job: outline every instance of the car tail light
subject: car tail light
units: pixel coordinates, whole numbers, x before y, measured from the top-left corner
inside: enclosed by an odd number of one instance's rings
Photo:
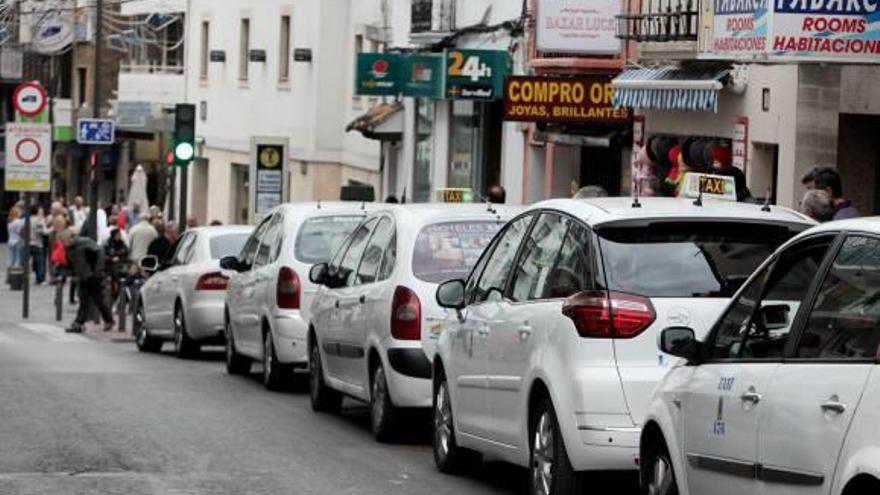
[[[199,278],[195,287],[195,291],[224,291],[227,289],[229,278],[220,272],[211,272],[203,275]]]
[[[301,297],[301,283],[299,277],[295,271],[288,267],[282,267],[279,273],[277,283],[276,296],[277,306],[281,309],[300,309]]]
[[[567,299],[563,306],[563,314],[572,320],[581,336],[587,338],[603,338],[632,339],[644,332],[656,319],[656,314],[650,300],[641,296],[617,292],[591,291],[577,294]]]
[[[392,337],[398,340],[421,340],[421,304],[417,295],[409,288],[398,286],[395,291],[392,303],[391,326],[391,333]]]

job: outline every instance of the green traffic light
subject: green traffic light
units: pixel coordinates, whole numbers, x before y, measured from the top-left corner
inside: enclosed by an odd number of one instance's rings
[[[183,162],[187,162],[192,160],[194,156],[194,147],[191,143],[187,142],[183,142],[176,145],[174,153],[176,160]]]

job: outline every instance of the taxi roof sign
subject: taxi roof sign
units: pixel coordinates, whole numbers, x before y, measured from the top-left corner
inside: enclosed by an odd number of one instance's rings
[[[695,199],[700,197],[717,199],[735,202],[737,201],[736,183],[734,177],[697,173],[687,173],[681,191],[681,196]]]
[[[474,194],[471,188],[441,188],[436,190],[438,201],[444,203],[470,203],[474,202]]]

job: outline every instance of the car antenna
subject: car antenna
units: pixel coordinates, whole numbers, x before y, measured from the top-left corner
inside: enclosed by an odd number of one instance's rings
[[[320,198],[317,202],[317,209],[320,210],[322,209],[322,206]]]
[[[634,200],[632,204],[632,208],[642,208],[642,204],[640,202],[640,185],[637,181],[634,186],[634,190],[635,194],[634,196]]]
[[[401,204],[406,204],[407,200],[407,188],[405,185],[401,199]]]
[[[484,196],[480,195],[480,199],[484,202],[485,202],[487,207],[487,211],[493,214],[497,215],[497,211],[494,207],[489,197]]]
[[[771,203],[772,189],[768,189],[768,193],[762,208],[761,209],[762,212],[771,212]]]
[[[361,210],[364,211],[366,210],[366,201],[363,201],[362,203]]]
[[[701,187],[698,196],[698,198],[693,202],[694,206],[702,207],[703,205],[703,191]]]

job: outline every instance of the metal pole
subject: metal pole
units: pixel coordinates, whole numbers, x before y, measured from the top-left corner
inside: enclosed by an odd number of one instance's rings
[[[93,110],[93,118],[101,118],[101,96],[102,56],[103,32],[103,0],[95,0],[96,14],[94,55]],[[89,225],[89,233],[93,240],[98,240],[97,221],[99,203],[98,198],[101,179],[100,155],[98,147],[93,147],[93,151],[96,155],[95,166],[92,177],[89,201],[90,212],[88,221]]]
[[[32,226],[31,224],[30,207],[31,199],[29,193],[23,193],[24,202],[25,204],[24,211],[25,219],[23,241],[24,245],[23,270],[23,280],[22,319],[29,319],[29,309],[30,286],[29,282],[30,274],[30,234]]]
[[[179,213],[180,213],[178,221],[179,233],[182,234],[186,229],[186,221],[188,213],[187,209],[188,191],[188,170],[190,163],[187,163],[180,166],[180,172],[181,176],[180,179],[180,204]]]

